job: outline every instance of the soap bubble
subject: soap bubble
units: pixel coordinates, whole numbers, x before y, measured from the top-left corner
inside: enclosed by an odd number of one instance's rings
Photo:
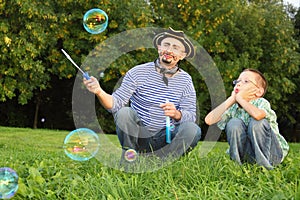
[[[103,78],[105,75],[105,74],[102,70],[102,72],[100,72],[99,76],[101,77],[99,78]]]
[[[66,137],[64,141],[64,150],[67,156],[74,160],[79,161],[85,161],[90,159],[95,156],[99,149],[100,144],[98,135],[93,131],[89,129],[85,128],[79,128],[69,133]]]
[[[125,160],[129,161],[127,162],[132,162],[136,160],[137,156],[137,152],[133,149],[128,149],[127,151],[126,149],[124,156]]]
[[[10,168],[4,167],[2,168],[0,168],[0,199],[8,199],[14,196],[16,192],[18,189],[18,176],[16,172]]]
[[[106,13],[102,10],[97,8],[95,8],[88,11],[84,14],[83,21],[83,25],[86,31],[92,34],[98,34],[102,32],[107,28],[108,22],[108,17]]]

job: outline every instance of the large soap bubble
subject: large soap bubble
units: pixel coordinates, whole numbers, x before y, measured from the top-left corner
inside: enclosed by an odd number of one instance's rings
[[[92,34],[98,34],[102,32],[107,28],[108,24],[108,17],[106,13],[102,10],[97,8],[95,8],[88,11],[84,14],[83,21],[83,25],[86,31]]]
[[[0,199],[8,199],[14,196],[16,192],[18,189],[18,176],[16,172],[10,168],[6,167],[2,167],[4,168],[0,168]]]
[[[90,159],[95,156],[99,149],[100,144],[98,135],[93,131],[89,129],[85,128],[79,128],[69,133],[66,137],[64,141],[64,150],[67,156],[74,160],[79,161],[85,161]]]

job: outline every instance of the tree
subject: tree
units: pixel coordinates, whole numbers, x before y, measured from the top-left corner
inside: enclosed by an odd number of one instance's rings
[[[55,1],[50,0],[42,1],[17,0],[13,1],[6,1],[0,4],[0,19],[1,17],[0,38],[1,51],[0,60],[0,101],[4,102],[17,97],[19,104],[24,105],[28,103],[28,100],[35,98],[36,108],[37,112],[42,103],[40,92],[50,87],[50,79],[53,74],[61,79],[69,79],[74,77],[76,70],[64,56],[61,52],[62,47],[68,51],[77,64],[81,62],[89,51],[98,43],[104,40],[108,37],[108,33],[112,35],[128,28],[135,28],[141,26],[147,26],[149,18],[147,18],[147,9],[144,9],[146,2],[134,1],[136,2],[126,1],[92,1],[79,0]],[[107,12],[111,20],[107,31],[101,34],[96,35],[92,35],[84,31],[82,24],[82,18],[85,12],[94,7],[100,7]],[[130,9],[134,15],[119,11]],[[37,119],[37,115],[33,118]],[[34,123],[36,127],[36,120]]]
[[[296,142],[300,141],[300,136],[299,132],[300,126],[299,122],[300,120],[300,108],[299,99],[300,93],[299,89],[300,85],[300,71],[298,71],[292,78],[292,80],[295,84],[297,87],[296,91],[293,93],[288,95],[287,98],[289,101],[289,107],[288,114],[283,116],[282,117],[280,123],[281,126],[289,129],[287,130],[290,141]],[[292,19],[294,23],[295,29],[295,33],[294,37],[298,43],[299,44],[297,50],[300,54],[300,47],[299,49],[300,41],[300,9],[299,7],[297,12],[292,12],[294,17]],[[292,11],[295,9],[291,9]]]
[[[213,59],[222,76],[228,96],[232,89],[232,82],[244,68],[250,67],[259,69],[265,74],[269,82],[267,97],[280,118],[285,118],[296,124],[298,114],[292,112],[299,107],[296,97],[299,85],[299,52],[298,45],[293,22],[287,8],[283,6],[281,0],[256,0],[252,1],[234,0],[215,1],[211,0],[173,0],[166,2],[154,0],[143,1],[139,0],[110,0],[94,1],[90,0],[42,1],[16,0],[3,2],[0,6],[1,25],[0,30],[0,47],[2,51],[0,65],[0,101],[15,102],[17,97],[19,104],[23,105],[33,101],[44,110],[52,97],[42,92],[51,87],[55,92],[54,96],[63,95],[64,92],[59,89],[51,79],[55,77],[64,81],[73,81],[77,71],[61,52],[62,48],[66,50],[78,64],[82,63],[90,51],[98,44],[115,35],[127,30],[143,27],[173,28],[179,30],[184,30],[186,34],[205,49]],[[134,65],[154,59],[157,54],[154,50],[138,50],[121,56],[108,67],[101,82],[107,90],[112,91],[115,82]],[[201,127],[205,127],[203,120],[206,114],[211,109],[210,96],[204,78],[196,72],[192,65],[188,62],[182,62],[181,67],[190,72],[196,87],[201,114],[199,119]],[[85,12],[94,7],[102,8],[109,16],[109,26],[102,34],[92,35],[83,30],[82,19]],[[109,121],[110,114],[100,111],[99,116],[100,124],[106,124],[105,132],[111,132],[114,128]]]
[[[174,28],[187,30],[188,35],[195,39],[209,52],[223,76],[223,80],[227,89],[227,95],[229,95],[232,89],[232,80],[236,78],[243,68],[256,68],[263,72],[269,81],[269,89],[266,98],[270,100],[273,108],[276,111],[279,118],[287,116],[293,120],[292,111],[289,102],[288,96],[296,92],[297,84],[294,78],[299,71],[299,54],[296,50],[298,43],[293,37],[294,33],[294,29],[292,21],[281,1],[274,1],[262,0],[254,1],[226,0],[222,1],[202,0],[198,1],[194,0],[184,0],[183,2],[173,1],[166,3],[155,1],[150,1],[155,11],[157,23],[163,26],[174,26]],[[208,100],[205,104],[210,111]],[[205,89],[201,96],[205,95]]]

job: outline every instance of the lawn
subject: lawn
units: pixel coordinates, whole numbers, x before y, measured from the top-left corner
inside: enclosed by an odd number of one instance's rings
[[[240,166],[231,161],[225,153],[227,147],[227,143],[218,142],[206,156],[200,156],[202,141],[192,152],[164,167],[141,173],[128,173],[117,169],[102,161],[101,158],[112,157],[111,146],[118,147],[117,137],[111,134],[100,139],[101,145],[107,145],[108,151],[101,151],[97,157],[83,162],[72,160],[66,156],[62,147],[65,136],[70,132],[67,131],[0,127],[0,167],[10,167],[18,173],[19,179],[19,188],[13,199],[81,199],[101,200],[107,199],[111,200],[120,199],[142,199],[147,200],[160,199],[165,200],[172,199],[226,199],[230,200],[235,199],[300,199],[300,144],[290,143],[290,153],[283,163],[273,170],[269,171],[256,165],[247,164]]]

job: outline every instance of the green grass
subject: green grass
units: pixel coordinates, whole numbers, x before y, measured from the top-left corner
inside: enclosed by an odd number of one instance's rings
[[[161,199],[213,199],[264,199],[300,199],[300,144],[290,143],[291,150],[285,161],[275,169],[270,171],[256,165],[247,164],[240,166],[231,161],[225,153],[227,147],[227,143],[218,142],[207,156],[200,156],[202,142],[189,154],[167,166],[151,172],[139,173],[127,173],[107,166],[95,158],[83,162],[73,161],[65,155],[62,147],[64,138],[70,132],[51,130],[0,127],[0,167],[9,167],[15,170],[19,176],[19,189],[13,199],[89,199],[93,200],[100,199],[107,199],[111,200],[120,199],[142,199],[146,200]],[[118,145],[117,136],[108,136],[109,145]]]

